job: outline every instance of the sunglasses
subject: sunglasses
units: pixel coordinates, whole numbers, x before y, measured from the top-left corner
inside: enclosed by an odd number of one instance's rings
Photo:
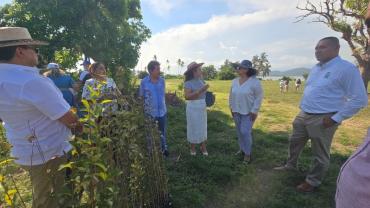
[[[33,46],[19,46],[22,48],[26,49],[30,49],[33,50],[37,55],[39,53],[39,49]]]

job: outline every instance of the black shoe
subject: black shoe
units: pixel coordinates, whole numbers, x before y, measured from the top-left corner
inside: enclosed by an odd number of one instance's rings
[[[167,157],[169,156],[169,151],[168,150],[164,150],[163,153],[164,156]]]

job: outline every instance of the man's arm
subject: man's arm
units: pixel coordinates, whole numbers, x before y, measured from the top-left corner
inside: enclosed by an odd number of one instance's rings
[[[60,118],[58,120],[65,125],[75,133],[77,134],[82,133],[83,129],[83,125],[80,123],[78,118],[77,115],[70,110]]]
[[[350,118],[358,112],[362,108],[366,107],[368,102],[368,98],[367,94],[362,78],[358,69],[354,67],[353,69],[349,69],[342,75],[341,81],[343,84],[343,89],[345,90],[346,100],[347,100],[343,108],[337,113],[331,117],[335,122],[339,123],[346,119]]]
[[[22,99],[26,102],[31,104],[36,107],[39,111],[52,120],[58,120],[71,129],[81,130],[82,125],[78,123],[78,119],[76,115],[71,111],[71,108],[68,103],[64,100],[63,96],[60,91],[51,81],[46,78],[42,78],[29,81],[24,87],[22,91]]]

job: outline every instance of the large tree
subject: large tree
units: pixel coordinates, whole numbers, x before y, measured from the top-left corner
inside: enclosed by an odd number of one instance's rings
[[[257,55],[253,56],[252,61],[253,67],[257,70],[259,75],[261,75],[264,77],[269,76],[269,75],[271,71],[271,65],[268,59],[268,55],[264,52],[259,56]]]
[[[322,0],[317,3],[313,1],[307,0],[305,6],[298,6],[298,9],[305,11],[307,13],[297,18],[300,21],[313,15],[316,18],[312,21],[323,23],[333,30],[342,34],[342,38],[347,42],[352,51],[352,54],[355,58],[359,67],[365,86],[367,87],[370,80],[370,55],[369,44],[370,30],[367,30],[365,23],[365,17],[368,0]]]
[[[203,74],[203,78],[206,80],[212,80],[216,78],[217,78],[217,71],[214,65],[210,65],[202,67]]]
[[[0,26],[16,26],[27,27],[34,38],[48,41],[51,45],[41,48],[42,62],[45,63],[60,58],[60,54],[66,54],[66,50],[69,56],[78,57],[83,53],[97,61],[105,63],[108,67],[113,76],[123,73],[118,71],[127,70],[133,68],[137,64],[141,43],[147,39],[150,35],[149,29],[143,24],[139,0],[83,0],[79,1],[73,0],[14,0],[13,3],[3,6],[0,11]],[[65,51],[56,53],[55,51]]]
[[[235,78],[236,77],[235,70],[233,63],[226,59],[223,65],[222,64],[219,70],[218,77],[221,80],[231,80]]]

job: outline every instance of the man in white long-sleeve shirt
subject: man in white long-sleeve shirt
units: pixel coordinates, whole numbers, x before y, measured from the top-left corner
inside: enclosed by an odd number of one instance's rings
[[[297,186],[297,191],[302,192],[312,192],[320,185],[329,167],[330,161],[330,151],[333,135],[342,121],[351,117],[361,109],[367,105],[367,94],[361,77],[358,68],[349,62],[342,59],[338,56],[340,47],[338,38],[334,37],[326,37],[319,41],[315,49],[315,54],[319,63],[313,67],[307,81],[300,107],[301,111],[297,116],[293,122],[293,130],[290,141],[288,161],[284,166],[275,168],[277,170],[290,170],[296,168],[298,159],[300,154],[308,140],[311,139],[311,145],[313,156],[313,163],[311,168],[308,173],[304,182]]]
[[[39,71],[36,67],[38,64],[38,51],[36,47],[48,44],[42,41],[33,40],[27,29],[19,27],[0,27],[0,117],[4,121],[4,125],[8,142],[12,145],[11,156],[15,157],[15,162],[29,172],[32,185],[33,200],[32,205],[33,208],[51,208],[66,207],[60,204],[59,195],[64,184],[65,171],[58,171],[60,165],[67,161],[67,153],[73,148],[69,142],[71,135],[71,129],[82,131],[82,127],[78,120],[77,116],[72,112],[68,103],[63,99],[63,95],[50,79],[39,75]]]

